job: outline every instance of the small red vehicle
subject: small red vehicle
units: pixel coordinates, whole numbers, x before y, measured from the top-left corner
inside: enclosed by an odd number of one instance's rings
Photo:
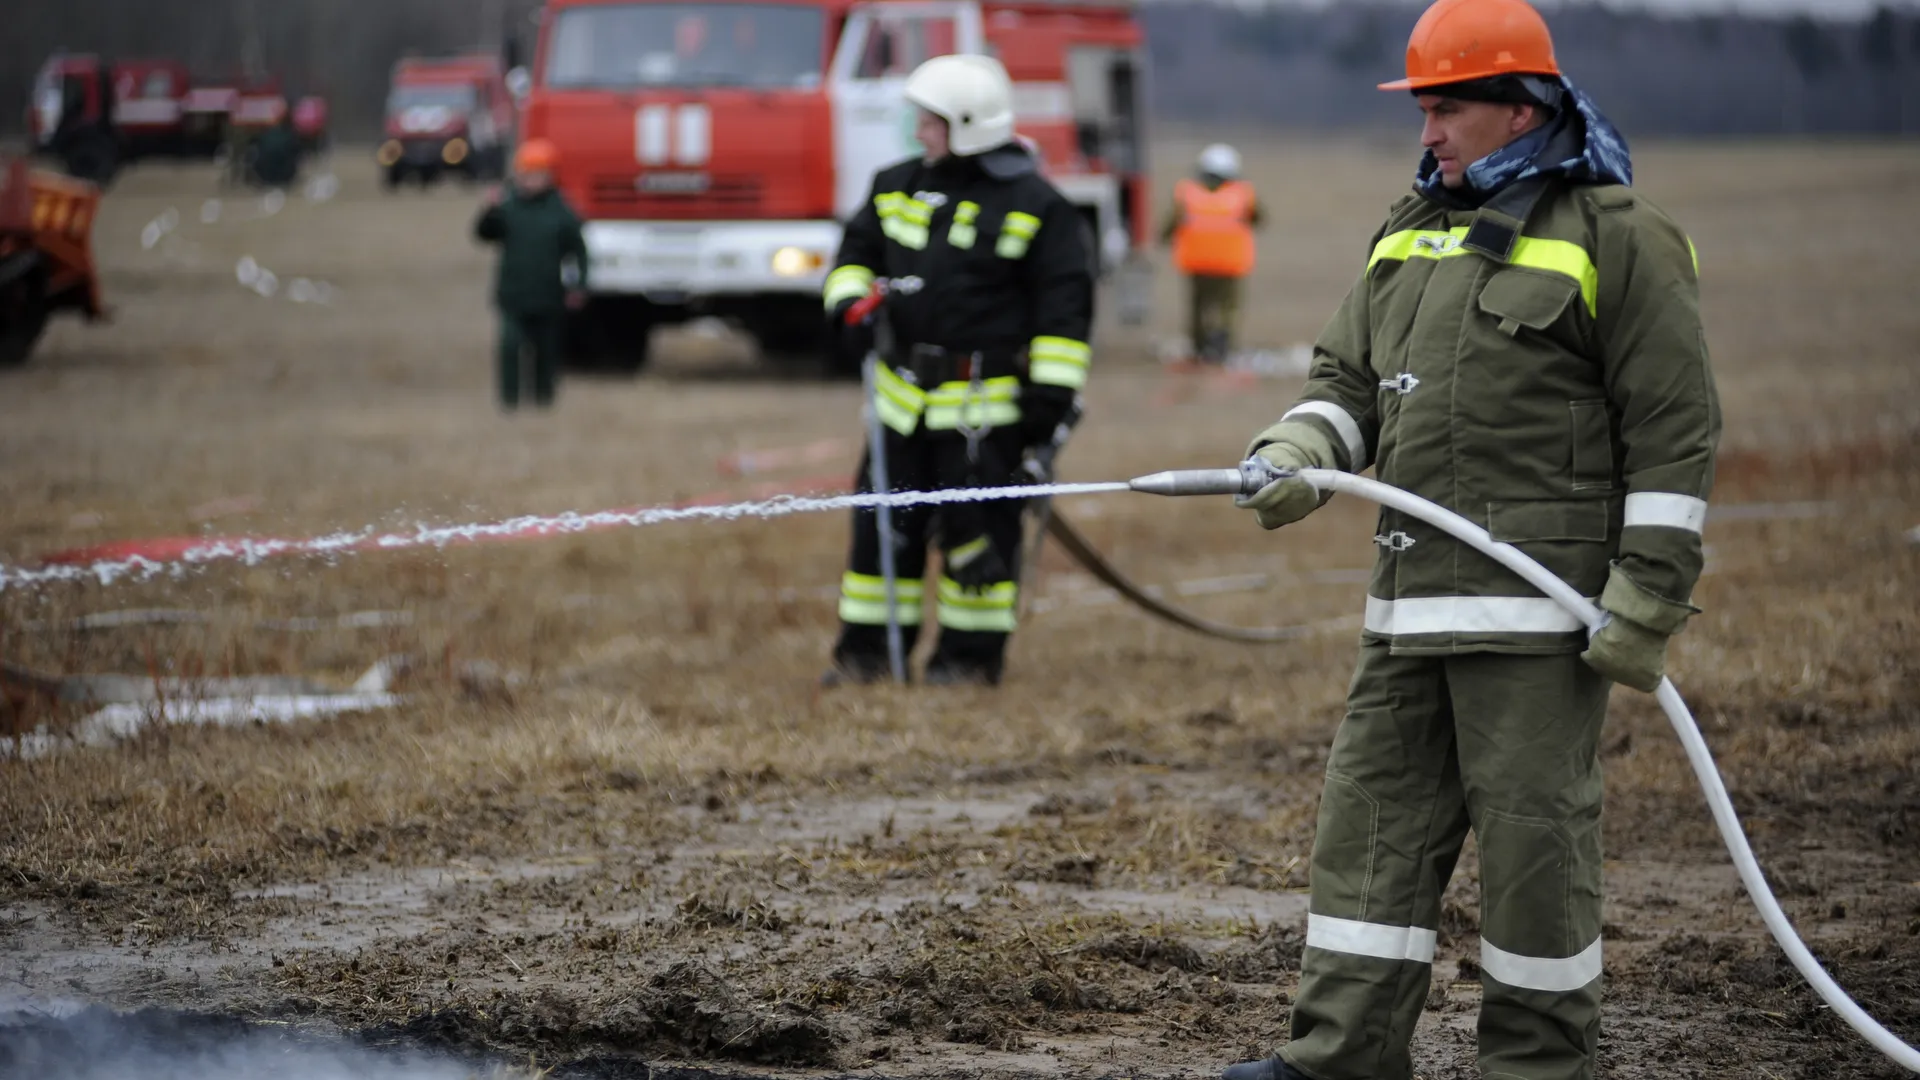
[[[425,187],[445,174],[455,173],[474,180],[504,177],[516,123],[516,110],[501,60],[490,55],[441,58],[405,58],[393,68],[385,125],[386,137],[375,154],[390,189],[412,178]]]

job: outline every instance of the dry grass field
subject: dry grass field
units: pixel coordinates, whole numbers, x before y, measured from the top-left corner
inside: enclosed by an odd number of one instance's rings
[[[1318,784],[1350,669],[1373,518],[1351,499],[1271,536],[1222,501],[1100,496],[1060,506],[1126,570],[1220,620],[1325,628],[1283,647],[1217,644],[1115,605],[1055,551],[999,691],[814,690],[830,640],[846,523],[840,516],[656,527],[536,542],[206,569],[180,578],[0,591],[0,659],[42,672],[157,676],[304,675],[342,688],[381,657],[415,658],[400,707],[329,720],[230,729],[154,725],[127,743],[0,762],[0,999],[71,999],[233,1016],[562,1067],[559,1075],[646,1076],[640,1061],[700,1064],[724,1075],[1201,1075],[1276,1045],[1297,975]],[[765,369],[736,341],[673,333],[639,379],[571,378],[552,414],[501,416],[491,399],[488,256],[468,240],[472,192],[381,194],[366,163],[343,155],[339,197],[263,214],[257,199],[230,198],[217,225],[199,220],[215,181],[203,168],[140,167],[112,191],[97,232],[112,325],[58,324],[30,366],[0,373],[0,564],[116,539],[208,533],[280,535],[666,503],[851,471],[853,454],[739,478],[723,457],[855,435],[857,389]],[[1672,658],[1783,903],[1838,979],[1908,1041],[1920,1041],[1920,552],[1904,534],[1920,523],[1919,151],[1911,146],[1652,145],[1639,154],[1640,182],[1695,238],[1728,428],[1697,618]],[[1603,1077],[1894,1077],[1796,978],[1744,899],[1678,747],[1649,699],[1618,693],[1604,746],[1608,777],[1607,1029]],[[1244,336],[1271,348],[1311,340],[1363,261],[1366,239],[1412,172],[1405,145],[1246,141],[1272,216]],[[1067,480],[1228,463],[1294,396],[1298,379],[1221,380],[1165,373],[1151,339],[1181,324],[1176,281],[1162,274],[1154,329],[1105,328],[1087,421],[1062,465]],[[1417,1057],[1426,1080],[1473,1076],[1477,879],[1469,856],[1450,895]],[[328,306],[259,297],[235,281],[239,258],[336,288]],[[151,607],[194,611],[198,622],[80,630],[76,616]],[[275,620],[400,611],[411,621],[296,631]],[[16,693],[0,717],[14,728],[75,718]],[[172,207],[183,223],[149,250],[141,228]],[[1198,143],[1167,139],[1161,161],[1184,162]]]

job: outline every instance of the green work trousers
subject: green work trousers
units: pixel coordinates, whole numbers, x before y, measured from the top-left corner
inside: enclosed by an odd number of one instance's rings
[[[1190,295],[1190,338],[1197,355],[1210,363],[1223,363],[1227,357],[1238,321],[1243,278],[1196,274],[1189,277]]]
[[[1442,896],[1470,825],[1477,836],[1481,859],[1479,1064],[1487,1080],[1592,1080],[1599,1029],[1601,954],[1601,814],[1603,794],[1598,745],[1610,684],[1574,655],[1393,656],[1385,644],[1366,643],[1361,654],[1328,764],[1312,859],[1309,927],[1285,1059],[1315,1080],[1411,1080],[1410,1039],[1428,993]]]
[[[503,311],[500,315],[498,350],[498,381],[501,405],[511,410],[519,405],[524,375],[531,374],[533,404],[544,408],[552,405],[555,395],[564,339],[565,315],[561,312],[530,314]],[[522,362],[530,354],[531,364]]]

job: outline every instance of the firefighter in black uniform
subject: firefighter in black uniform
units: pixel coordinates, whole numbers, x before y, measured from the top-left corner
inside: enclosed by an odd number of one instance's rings
[[[1077,210],[1040,175],[1036,158],[1014,135],[1011,82],[998,60],[956,54],[928,60],[909,77],[904,95],[918,110],[916,133],[925,153],[878,172],[868,200],[849,224],[823,296],[845,353],[856,358],[881,344],[874,406],[884,426],[889,485],[895,491],[1008,485],[1019,475],[1029,451],[1051,443],[1088,379],[1094,283],[1091,256]],[[932,588],[941,635],[923,676],[929,685],[997,685],[1016,616],[1022,504],[1009,500],[895,510],[896,612],[910,653],[921,623],[925,593]],[[841,633],[825,685],[887,678],[887,604],[875,512],[863,509],[854,515],[852,548],[840,598]],[[924,578],[929,540],[939,545],[943,573],[936,584]],[[870,463],[862,461],[860,490],[870,490]]]

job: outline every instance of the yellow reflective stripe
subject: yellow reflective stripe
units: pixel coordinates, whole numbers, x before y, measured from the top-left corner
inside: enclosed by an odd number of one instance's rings
[[[841,621],[854,625],[883,626],[887,623],[887,609],[884,601],[864,601],[843,597],[839,603],[838,614]],[[924,622],[923,609],[917,604],[909,606],[903,602],[896,606],[896,622],[902,626],[918,626]]]
[[[1018,423],[1022,416],[1018,403],[1020,379],[1009,376],[985,380],[976,392],[970,382],[955,381],[941,384],[928,393],[925,423],[929,430],[954,430],[964,425],[975,427],[1003,427]]]
[[[1071,389],[1083,389],[1088,380],[1091,358],[1091,349],[1086,343],[1060,337],[1038,336],[1029,345],[1029,377],[1033,383],[1059,386]]]
[[[1034,338],[1030,344],[1029,353],[1031,358],[1056,360],[1087,365],[1091,359],[1091,349],[1087,343],[1072,339],[1042,335]]]
[[[916,250],[925,249],[928,237],[928,226],[932,216],[932,207],[923,201],[912,198],[905,193],[896,191],[876,194],[873,199],[876,211],[880,218],[883,233],[903,246]]]
[[[940,384],[925,395],[929,405],[960,405],[970,397],[974,400],[999,401],[1017,401],[1020,382],[1018,376],[1006,376],[983,380],[978,391],[974,391],[972,383],[965,381],[952,381]]]
[[[885,597],[885,580],[879,576],[859,574],[849,571],[843,575],[839,615],[842,621],[858,625],[886,625],[888,612]],[[923,620],[922,604],[925,584],[919,579],[896,579],[895,612],[898,623],[904,626],[918,626]]]
[[[1589,315],[1597,315],[1598,271],[1585,249],[1569,241],[1522,236],[1516,243],[1508,264],[1546,271],[1569,277],[1579,285]],[[1413,258],[1444,259],[1466,255],[1471,250],[1461,245],[1469,232],[1465,226],[1447,230],[1407,230],[1386,236],[1375,246],[1368,264],[1368,273],[1381,261],[1405,261]]]
[[[1700,269],[1698,251],[1693,241],[1689,237],[1687,241],[1696,277],[1698,278]]]
[[[1017,607],[1018,585],[1013,582],[1002,582],[976,589],[969,589],[943,576],[938,588],[938,620],[943,627],[966,631],[1012,633],[1017,626]]]
[[[1403,261],[1415,257],[1439,259],[1466,253],[1460,245],[1469,231],[1464,227],[1446,231],[1424,230],[1407,230],[1388,235],[1375,245],[1367,267],[1369,273],[1377,263],[1384,261]]]
[[[941,602],[955,606],[982,609],[1010,608],[1016,604],[1018,589],[1017,582],[1005,581],[977,587],[966,587],[949,577],[943,576],[938,585],[938,597]]]
[[[1029,376],[1032,382],[1036,384],[1056,386],[1074,390],[1084,389],[1089,379],[1089,372],[1087,366],[1048,360],[1033,359],[1030,363]]]
[[[999,238],[994,252],[1000,257],[1012,259],[1021,258],[1027,253],[1031,241],[1041,226],[1040,219],[1031,214],[1016,211],[1008,213],[1002,223]]]
[[[953,220],[948,233],[948,242],[952,247],[964,250],[972,248],[977,238],[976,220],[981,207],[972,201],[961,201],[956,208]]]
[[[984,536],[957,546],[946,552],[944,560],[947,566],[953,569],[960,569],[990,549],[990,541]]]
[[[1041,220],[1036,216],[1017,211],[1007,213],[1002,225],[1002,233],[1013,233],[1031,239],[1040,228]]]
[[[862,298],[871,291],[875,278],[874,272],[867,267],[856,265],[846,265],[833,270],[826,279],[823,290],[824,306],[830,311],[845,300]]]
[[[882,233],[905,247],[914,250],[921,250],[925,248],[929,234],[926,226],[916,225],[896,217],[882,220]]]
[[[1509,265],[1522,266],[1559,274],[1571,278],[1579,284],[1583,300],[1590,316],[1597,315],[1598,272],[1587,252],[1577,244],[1566,241],[1522,236],[1517,242],[1509,260]]]
[[[926,392],[901,377],[889,364],[879,364],[876,371],[873,407],[882,423],[903,436],[912,435],[929,400]]]
[[[940,431],[956,430],[963,425],[976,428],[992,428],[1009,427],[1020,422],[1022,414],[1017,402],[982,402],[976,401],[966,406],[964,410],[959,406],[929,406],[924,418],[927,430]]]

